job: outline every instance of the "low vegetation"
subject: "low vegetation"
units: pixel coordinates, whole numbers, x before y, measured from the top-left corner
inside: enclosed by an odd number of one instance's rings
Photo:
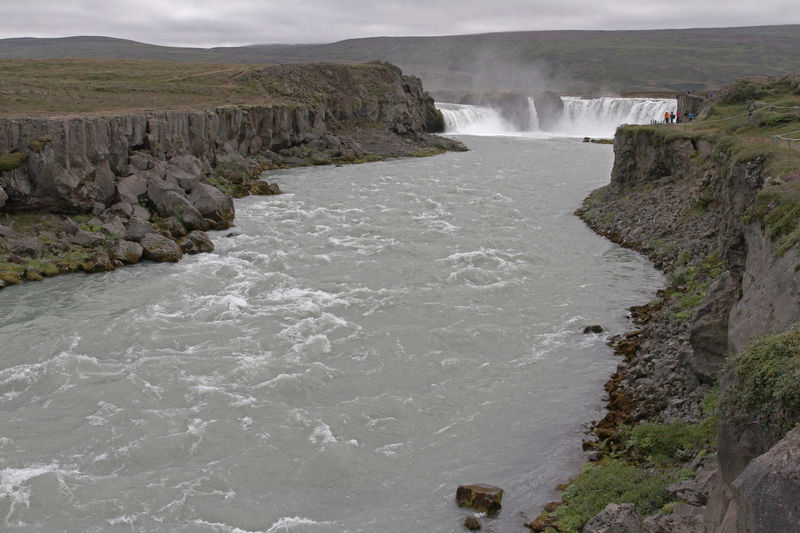
[[[590,518],[599,512],[609,503],[633,503],[643,515],[651,514],[675,499],[666,489],[668,485],[680,479],[682,473],[654,468],[639,468],[620,459],[610,458],[595,464],[586,465],[579,476],[571,482],[564,492],[562,498],[562,505],[556,508],[553,514],[558,521],[559,531],[566,533],[578,533]]]
[[[680,422],[662,423],[645,422],[634,425],[620,424],[617,443],[604,442],[604,458],[598,462],[587,464],[578,476],[565,486],[560,504],[550,506],[534,521],[535,529],[551,532],[578,533],[589,519],[610,503],[633,503],[644,517],[658,511],[667,515],[678,498],[666,489],[671,483],[692,477],[695,473],[684,466],[694,458],[711,452],[715,449],[718,405],[718,390],[715,386],[703,399],[703,419],[695,423]]]
[[[735,423],[758,423],[773,444],[778,441],[788,431],[800,423],[800,343],[800,324],[787,332],[762,337],[751,342],[745,351],[728,358],[726,370],[734,378],[729,386],[725,388],[720,397],[720,416],[726,420]]]
[[[672,307],[675,319],[688,320],[699,305],[704,301],[709,285],[724,271],[724,265],[718,254],[711,254],[699,261],[692,261],[691,252],[685,250],[678,255],[677,266],[668,275],[669,287],[666,292],[670,296],[674,296],[675,300]]]
[[[28,159],[28,154],[18,152],[1,154],[0,155],[0,171],[8,171],[13,170],[20,167]]]
[[[342,66],[312,65],[264,65],[225,63],[199,63],[136,59],[0,59],[0,105],[5,119],[26,116],[61,116],[77,114],[102,115],[164,110],[176,111],[212,109],[223,106],[270,105],[301,105],[315,106],[330,99],[358,93],[359,89],[378,97],[391,88],[377,81],[392,67],[379,63]],[[50,139],[37,139],[30,150],[40,149]]]
[[[106,244],[95,247],[87,247],[64,243],[64,221],[69,217],[81,230],[96,231],[100,229],[89,222],[91,217],[84,215],[71,216],[63,215],[25,213],[2,213],[0,217],[0,225],[11,232],[16,239],[25,238],[35,239],[38,244],[38,250],[35,254],[26,253],[16,254],[8,249],[8,240],[0,235],[0,287],[17,284],[23,281],[37,281],[60,274],[85,271],[90,257]]]

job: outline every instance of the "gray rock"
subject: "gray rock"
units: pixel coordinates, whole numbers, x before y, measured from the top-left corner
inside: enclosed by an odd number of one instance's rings
[[[665,515],[657,514],[648,518],[643,521],[644,531],[653,532],[686,533],[697,533],[705,531],[705,525],[704,508],[677,502],[672,509],[672,513]]]
[[[124,240],[117,240],[110,245],[107,251],[108,255],[112,260],[130,264],[138,263],[142,256],[143,252],[142,246],[136,242]]]
[[[117,184],[117,194],[121,202],[124,202],[129,204],[138,205],[139,199],[146,196],[148,188],[147,180],[143,176],[137,175],[133,175],[122,179]]]
[[[186,173],[197,178],[201,177],[203,172],[203,164],[199,159],[191,155],[179,155],[171,158],[168,162],[171,165],[176,167]]]
[[[200,180],[200,176],[191,175],[184,170],[177,168],[167,170],[166,179],[167,182],[176,184],[178,186],[185,192],[189,193]]]
[[[159,234],[153,233],[149,233],[142,238],[140,242],[143,249],[143,258],[158,262],[178,262],[182,256],[182,252],[176,242]]]
[[[64,230],[67,235],[75,235],[79,230],[79,228],[75,221],[71,218],[65,218],[62,222],[62,226]]]
[[[114,204],[108,208],[108,212],[112,215],[120,216],[126,218],[130,218],[133,214],[133,207],[130,203],[124,202],[119,202]]]
[[[131,218],[138,218],[145,221],[149,221],[151,215],[150,211],[146,208],[138,204],[134,204],[130,207],[132,207],[132,211]]]
[[[150,170],[154,168],[158,161],[158,160],[151,155],[143,152],[135,152],[130,155],[129,160],[130,166],[138,170]]]
[[[13,254],[35,258],[41,257],[42,250],[41,249],[41,245],[39,241],[36,237],[25,237],[21,238],[8,240],[8,251]]]
[[[795,428],[767,452],[752,461],[733,484],[737,502],[737,530],[755,533],[788,533],[797,531],[800,524],[800,428]]]
[[[634,505],[629,503],[621,504],[610,503],[599,513],[590,519],[581,531],[584,533],[644,533],[642,522],[642,517]]]
[[[127,223],[125,234],[125,239],[130,241],[139,242],[145,235],[153,232],[153,228],[151,224],[145,220],[134,217]]]
[[[169,217],[159,223],[160,228],[165,231],[169,233],[173,238],[177,239],[183,237],[188,233],[187,229],[184,225],[178,218],[174,217]]]
[[[71,241],[73,243],[85,247],[93,247],[101,245],[105,242],[105,237],[102,233],[82,230],[79,230],[76,234],[72,236]]]
[[[191,232],[178,243],[183,253],[187,254],[208,253],[214,251],[214,244],[205,232],[195,230]]]
[[[189,200],[182,189],[173,186],[166,182],[151,180],[148,185],[148,197],[154,204],[157,212],[162,216],[168,217],[173,216],[177,218],[186,228],[191,230],[196,229],[204,230],[208,228],[205,218]]]
[[[774,250],[775,245],[758,223],[746,226],[744,232],[747,245],[746,272],[742,280],[742,295],[730,314],[730,326],[729,339],[731,351],[739,352],[744,350],[749,340],[757,336],[783,331],[800,320],[800,300],[796,297],[800,292],[800,278],[794,268],[800,260],[796,249],[791,249],[780,257]]]
[[[5,204],[8,199],[8,195],[2,187],[0,187],[0,208],[2,208]]]
[[[739,297],[739,284],[730,272],[726,271],[709,286],[705,299],[692,318],[689,340],[693,348],[693,352],[686,362],[701,382],[712,384],[717,380],[728,353],[728,319],[731,310]]]
[[[189,196],[189,200],[202,216],[218,222],[218,229],[229,226],[235,217],[233,199],[212,186],[204,183],[198,183]]]
[[[11,227],[0,224],[0,237],[9,238],[13,238],[17,235]]]
[[[84,271],[91,273],[96,273],[114,270],[116,268],[108,255],[102,252],[96,252],[84,263]]]

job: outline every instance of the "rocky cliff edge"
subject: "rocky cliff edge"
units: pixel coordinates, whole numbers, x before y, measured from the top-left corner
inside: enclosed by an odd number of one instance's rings
[[[194,253],[214,248],[204,231],[230,227],[235,216],[232,195],[278,193],[277,187],[259,179],[263,170],[299,165],[361,162],[386,157],[432,154],[464,147],[452,140],[428,133],[441,130],[441,116],[416,77],[403,76],[399,69],[389,64],[327,65],[290,65],[254,68],[235,74],[235,84],[262,89],[272,103],[261,105],[234,105],[202,110],[160,111],[135,111],[123,114],[75,115],[43,113],[50,116],[0,118],[0,286],[75,270],[100,271],[145,259],[174,262],[184,253]]]
[[[785,433],[800,423],[800,403],[796,394],[800,363],[800,333],[795,329],[800,317],[800,209],[800,155],[784,138],[800,127],[800,76],[772,79],[744,80],[722,91],[717,102],[704,104],[706,110],[695,124],[619,128],[614,145],[615,160],[610,184],[591,194],[577,212],[592,228],[614,241],[645,253],[667,274],[669,284],[652,303],[631,309],[637,330],[611,341],[617,353],[626,358],[605,388],[609,391],[609,413],[594,427],[594,438],[583,445],[599,463],[592,471],[606,483],[598,492],[607,495],[622,476],[613,457],[622,457],[647,474],[647,481],[659,486],[635,502],[637,510],[610,504],[597,520],[591,520],[582,531],[796,532],[800,486],[796,430]],[[585,502],[587,479],[583,474],[552,515],[585,524],[591,515],[576,516],[577,502]],[[530,526],[535,530],[549,523],[547,512]]]

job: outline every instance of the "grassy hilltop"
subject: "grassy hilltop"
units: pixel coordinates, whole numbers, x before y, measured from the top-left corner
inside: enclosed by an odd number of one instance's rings
[[[104,37],[76,37],[57,39],[0,39],[0,57],[19,58],[89,57],[100,58],[149,59],[197,62],[234,63],[345,62],[387,61],[398,65],[408,74],[420,75],[428,91],[446,91],[519,89],[531,91],[549,89],[565,94],[587,95],[617,93],[646,93],[691,90],[713,90],[743,77],[759,75],[779,75],[800,71],[800,57],[796,53],[800,35],[800,25],[734,28],[625,31],[545,31],[433,37],[380,37],[348,40],[321,45],[264,45],[207,49],[166,47]]]
[[[269,65],[198,63],[132,59],[0,59],[0,115],[6,118],[25,116],[55,116],[79,114],[122,114],[141,111],[176,111],[209,109],[229,105],[317,104],[328,98],[334,85],[339,88],[338,96],[355,91],[351,84],[363,85],[368,92],[374,83],[375,69],[368,65],[349,65],[347,71],[353,78],[336,79],[340,71],[320,65]]]

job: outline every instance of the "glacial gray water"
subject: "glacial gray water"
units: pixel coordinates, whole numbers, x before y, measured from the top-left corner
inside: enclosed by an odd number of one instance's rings
[[[608,182],[612,158],[611,148],[567,139],[463,137],[471,152],[350,166],[302,168],[270,173],[285,194],[237,200],[236,236],[214,232],[215,251],[170,264],[142,264],[105,274],[64,276],[2,290],[0,302],[0,529],[13,531],[358,532],[459,532],[466,512],[453,503],[458,483],[485,482],[505,488],[502,512],[484,526],[491,532],[527,531],[521,524],[555,496],[553,487],[578,472],[583,461],[580,445],[585,423],[602,415],[603,384],[617,364],[602,335],[582,335],[583,326],[601,323],[610,335],[627,329],[626,307],[649,300],[663,280],[646,260],[595,235],[572,213],[589,191]]]

